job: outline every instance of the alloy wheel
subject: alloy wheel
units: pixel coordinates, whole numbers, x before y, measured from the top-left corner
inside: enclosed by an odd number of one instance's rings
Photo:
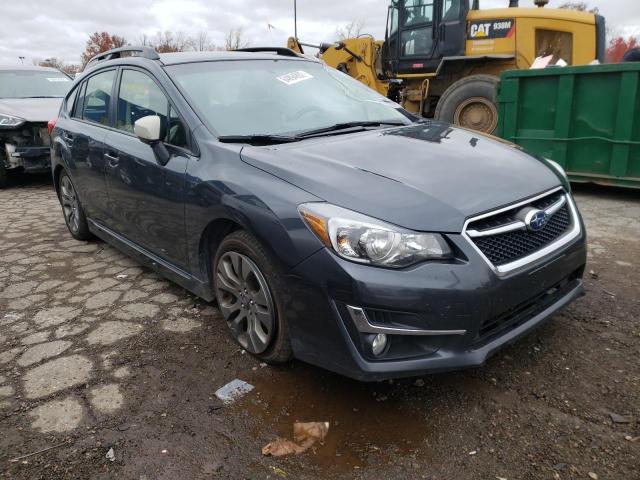
[[[64,175],[61,181],[61,200],[64,216],[68,226],[74,234],[79,231],[79,204],[76,192],[72,183],[68,176]]]
[[[217,263],[216,274],[216,293],[219,307],[233,334],[242,347],[254,354],[261,354],[268,348],[274,335],[275,319],[275,310],[273,300],[267,282],[256,264],[246,256],[231,250],[222,255]]]

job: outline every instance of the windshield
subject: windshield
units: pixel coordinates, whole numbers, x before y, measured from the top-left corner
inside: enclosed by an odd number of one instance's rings
[[[323,64],[309,61],[278,60],[265,60],[201,62],[171,66],[167,69],[194,106],[218,136],[253,135],[276,135],[291,134],[351,122],[410,123],[398,105],[344,74]]]
[[[45,97],[64,97],[72,84],[71,79],[60,72],[52,71],[18,70],[4,70],[0,72],[0,98],[22,98]]]

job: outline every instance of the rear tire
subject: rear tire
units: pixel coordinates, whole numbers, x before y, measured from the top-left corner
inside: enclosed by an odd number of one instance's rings
[[[85,241],[92,239],[93,235],[90,232],[85,214],[72,181],[66,171],[62,171],[58,179],[58,189],[65,222],[70,233],[76,240]]]
[[[213,265],[214,289],[219,308],[230,329],[233,338],[239,345],[264,362],[271,364],[280,364],[290,361],[292,357],[292,350],[286,320],[283,300],[285,295],[284,280],[278,265],[255,237],[242,229],[226,236],[217,250]]]
[[[451,85],[444,93],[439,101],[434,114],[435,119],[482,132],[492,134],[495,130],[498,124],[497,93],[497,87],[499,83],[499,78],[491,75],[474,75],[462,79]]]

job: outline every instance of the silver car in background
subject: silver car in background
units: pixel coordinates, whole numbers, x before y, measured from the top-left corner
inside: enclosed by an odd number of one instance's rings
[[[31,67],[0,66],[0,188],[5,187],[7,180],[7,172],[11,170],[30,172],[41,172],[50,170],[50,139],[47,122],[57,116],[63,98],[72,84],[71,78],[58,70],[53,68],[31,66]]]

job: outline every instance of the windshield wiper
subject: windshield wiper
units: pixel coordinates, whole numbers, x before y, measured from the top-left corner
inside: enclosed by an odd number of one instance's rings
[[[295,135],[295,138],[304,138],[317,135],[321,135],[327,133],[339,132],[339,131],[352,129],[360,127],[364,129],[366,127],[395,126],[404,126],[408,124],[400,121],[353,121],[349,122],[337,123],[333,125],[326,127],[304,131]]]
[[[338,123],[330,126],[306,131],[293,135],[269,134],[234,135],[222,136],[218,137],[218,140],[224,143],[246,143],[260,145],[267,145],[296,142],[306,138],[331,133],[343,131],[352,131],[356,129],[359,131],[368,127],[393,126],[404,126],[408,124],[400,121],[355,121],[351,122]]]
[[[261,145],[267,145],[296,142],[300,139],[294,136],[282,135],[258,134],[252,134],[250,135],[231,135],[218,137],[218,141],[225,143],[245,143]]]

